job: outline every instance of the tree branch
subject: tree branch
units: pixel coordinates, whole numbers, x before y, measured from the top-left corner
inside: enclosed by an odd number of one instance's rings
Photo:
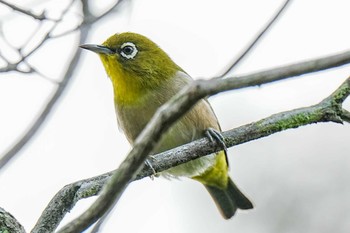
[[[195,81],[190,85],[181,91],[168,102],[159,109],[149,123],[136,140],[133,148],[127,157],[120,166],[113,174],[104,187],[99,198],[95,201],[89,209],[76,219],[63,228],[60,232],[73,232],[82,231],[103,215],[119,198],[131,180],[136,179],[137,175],[142,167],[144,161],[154,146],[161,136],[171,125],[174,121],[180,117],[201,98],[224,91],[268,83],[307,73],[321,70],[345,64],[349,62],[350,51],[340,54],[282,67],[235,78],[206,80],[201,80]],[[265,136],[288,128],[297,127],[299,122],[313,123],[316,122],[330,121],[339,122],[339,117],[327,111],[322,115],[307,115],[303,117],[303,109],[288,118],[289,112],[284,113],[284,124],[275,125],[275,128],[264,129]],[[345,89],[348,91],[349,80],[347,80]],[[255,126],[262,127],[261,122]],[[321,110],[317,108],[318,113]],[[256,138],[264,136],[262,135]]]
[[[77,49],[74,56],[71,61],[60,83],[54,92],[52,96],[42,111],[34,122],[18,141],[0,157],[0,171],[13,158],[30,140],[36,133],[47,118],[49,114],[56,104],[69,82],[73,74],[76,65],[80,59],[80,50],[76,47]],[[19,64],[32,54],[38,49],[49,39],[52,32],[58,25],[70,8],[74,1],[72,0],[62,12],[61,16],[50,29],[45,33],[43,40],[29,52],[20,59],[17,63],[11,64],[4,68],[0,68],[0,72],[10,71],[15,70],[19,71],[17,68]],[[83,26],[77,29],[84,30],[78,42],[79,44],[83,44],[87,36],[87,29],[92,25],[88,24],[83,24]],[[36,71],[35,69],[31,69],[30,72]],[[84,8],[86,12],[86,7]]]
[[[83,5],[85,13],[86,11],[86,16],[84,20],[84,24],[92,24],[100,20],[111,13],[111,12],[117,10],[121,3],[122,3],[127,0],[116,0],[114,4],[104,11],[104,12],[97,16],[94,16],[91,12],[89,8],[89,5],[87,0],[83,0],[84,4]]]
[[[19,54],[20,58],[19,60],[13,63],[8,62],[5,58],[6,63],[7,61],[7,66],[0,68],[0,73],[3,72],[15,71],[23,73],[31,73],[35,70],[30,68],[32,67],[29,67],[29,71],[20,70],[18,67],[29,57],[38,50],[43,47],[43,46],[50,38],[51,33],[57,28],[64,18],[67,13],[70,9],[74,2],[74,0],[71,0],[71,1],[62,12],[59,18],[54,23],[49,30],[47,30],[45,34],[39,43],[33,48],[28,52],[25,54],[22,53],[22,51],[31,39],[34,38],[34,35],[30,37],[29,41],[27,43],[26,42],[22,48],[16,49]]]
[[[342,103],[350,94],[350,78],[348,78],[334,93],[322,101],[318,104],[312,106],[279,113],[266,118],[222,133],[227,147],[230,147],[241,144],[285,130],[319,122],[334,122],[339,123],[346,120],[343,116],[342,111],[347,111],[342,108]],[[69,212],[80,199],[86,198],[97,195],[108,180],[113,174],[114,171],[105,174],[76,182],[68,185],[61,189],[50,202],[40,218],[32,233],[54,231],[59,223],[67,212]],[[161,172],[170,168],[218,151],[223,150],[218,143],[210,141],[207,137],[192,142],[162,153],[152,156],[151,165],[157,172]],[[138,174],[135,179],[136,180],[152,175],[153,171],[146,165]]]
[[[0,206],[0,232],[3,233],[13,233],[11,232],[18,233],[25,233],[25,231],[22,225],[9,213],[2,208]]]
[[[13,10],[19,12],[23,14],[31,17],[37,20],[47,20],[49,19],[45,16],[45,12],[43,12],[39,15],[33,13],[29,10],[26,10],[13,4],[7,2],[2,0],[0,0],[0,3],[9,7]]]
[[[290,0],[286,0],[284,4],[281,7],[270,21],[264,27],[259,34],[255,37],[253,41],[249,43],[249,45],[244,49],[242,54],[241,54],[231,62],[229,66],[219,75],[218,74],[218,78],[222,78],[223,77],[233,70],[243,59],[255,46],[263,36],[272,26],[275,23],[285,10],[290,2],[292,1]]]
[[[342,111],[341,118],[348,123],[350,123],[350,112],[344,109]]]
[[[52,110],[63,93],[66,87],[69,83],[74,72],[76,65],[80,59],[81,52],[77,49],[68,67],[62,80],[55,90],[53,95],[47,103],[45,107],[34,122],[30,127],[18,141],[6,152],[1,156],[0,161],[0,170],[12,159],[13,159],[16,154],[25,146],[36,133],[40,128],[47,118]],[[84,42],[87,36],[87,31],[83,32],[85,33],[81,32],[80,38],[78,42],[80,44]]]

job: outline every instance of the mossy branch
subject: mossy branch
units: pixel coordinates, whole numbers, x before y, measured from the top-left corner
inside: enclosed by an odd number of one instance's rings
[[[0,206],[0,233],[25,233],[25,231],[22,225],[17,221],[15,217],[14,217],[9,213],[2,208]]]

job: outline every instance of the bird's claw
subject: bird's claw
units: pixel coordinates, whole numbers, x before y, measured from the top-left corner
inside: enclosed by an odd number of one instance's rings
[[[221,133],[217,130],[212,128],[208,128],[205,132],[205,136],[212,142],[216,142],[215,141],[220,144],[225,152],[226,154],[227,152],[227,147],[225,143],[224,138]]]

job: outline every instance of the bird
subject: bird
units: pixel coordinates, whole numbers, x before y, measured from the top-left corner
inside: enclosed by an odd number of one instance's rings
[[[141,34],[131,32],[115,33],[101,44],[84,44],[79,47],[97,53],[113,86],[115,110],[119,127],[123,132],[132,146],[137,137],[145,127],[159,107],[160,107],[187,85],[193,82],[193,78],[179,66],[154,42]],[[239,189],[228,175],[228,162],[226,149],[222,151],[205,156],[160,172],[160,175],[169,178],[187,177],[203,184],[215,202],[224,219],[230,219],[235,213],[237,209],[253,209],[253,204]],[[220,138],[221,129],[215,113],[207,99],[201,99],[182,117],[172,125],[162,137],[151,153],[155,154],[168,150],[206,136],[216,139]]]

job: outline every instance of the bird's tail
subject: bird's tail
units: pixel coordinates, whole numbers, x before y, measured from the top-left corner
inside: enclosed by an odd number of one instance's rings
[[[227,187],[226,189],[222,189],[212,186],[205,185],[206,188],[214,200],[223,217],[227,219],[231,218],[235,213],[237,209],[237,208],[242,209],[252,209],[253,205],[250,201],[238,188],[229,177]]]

